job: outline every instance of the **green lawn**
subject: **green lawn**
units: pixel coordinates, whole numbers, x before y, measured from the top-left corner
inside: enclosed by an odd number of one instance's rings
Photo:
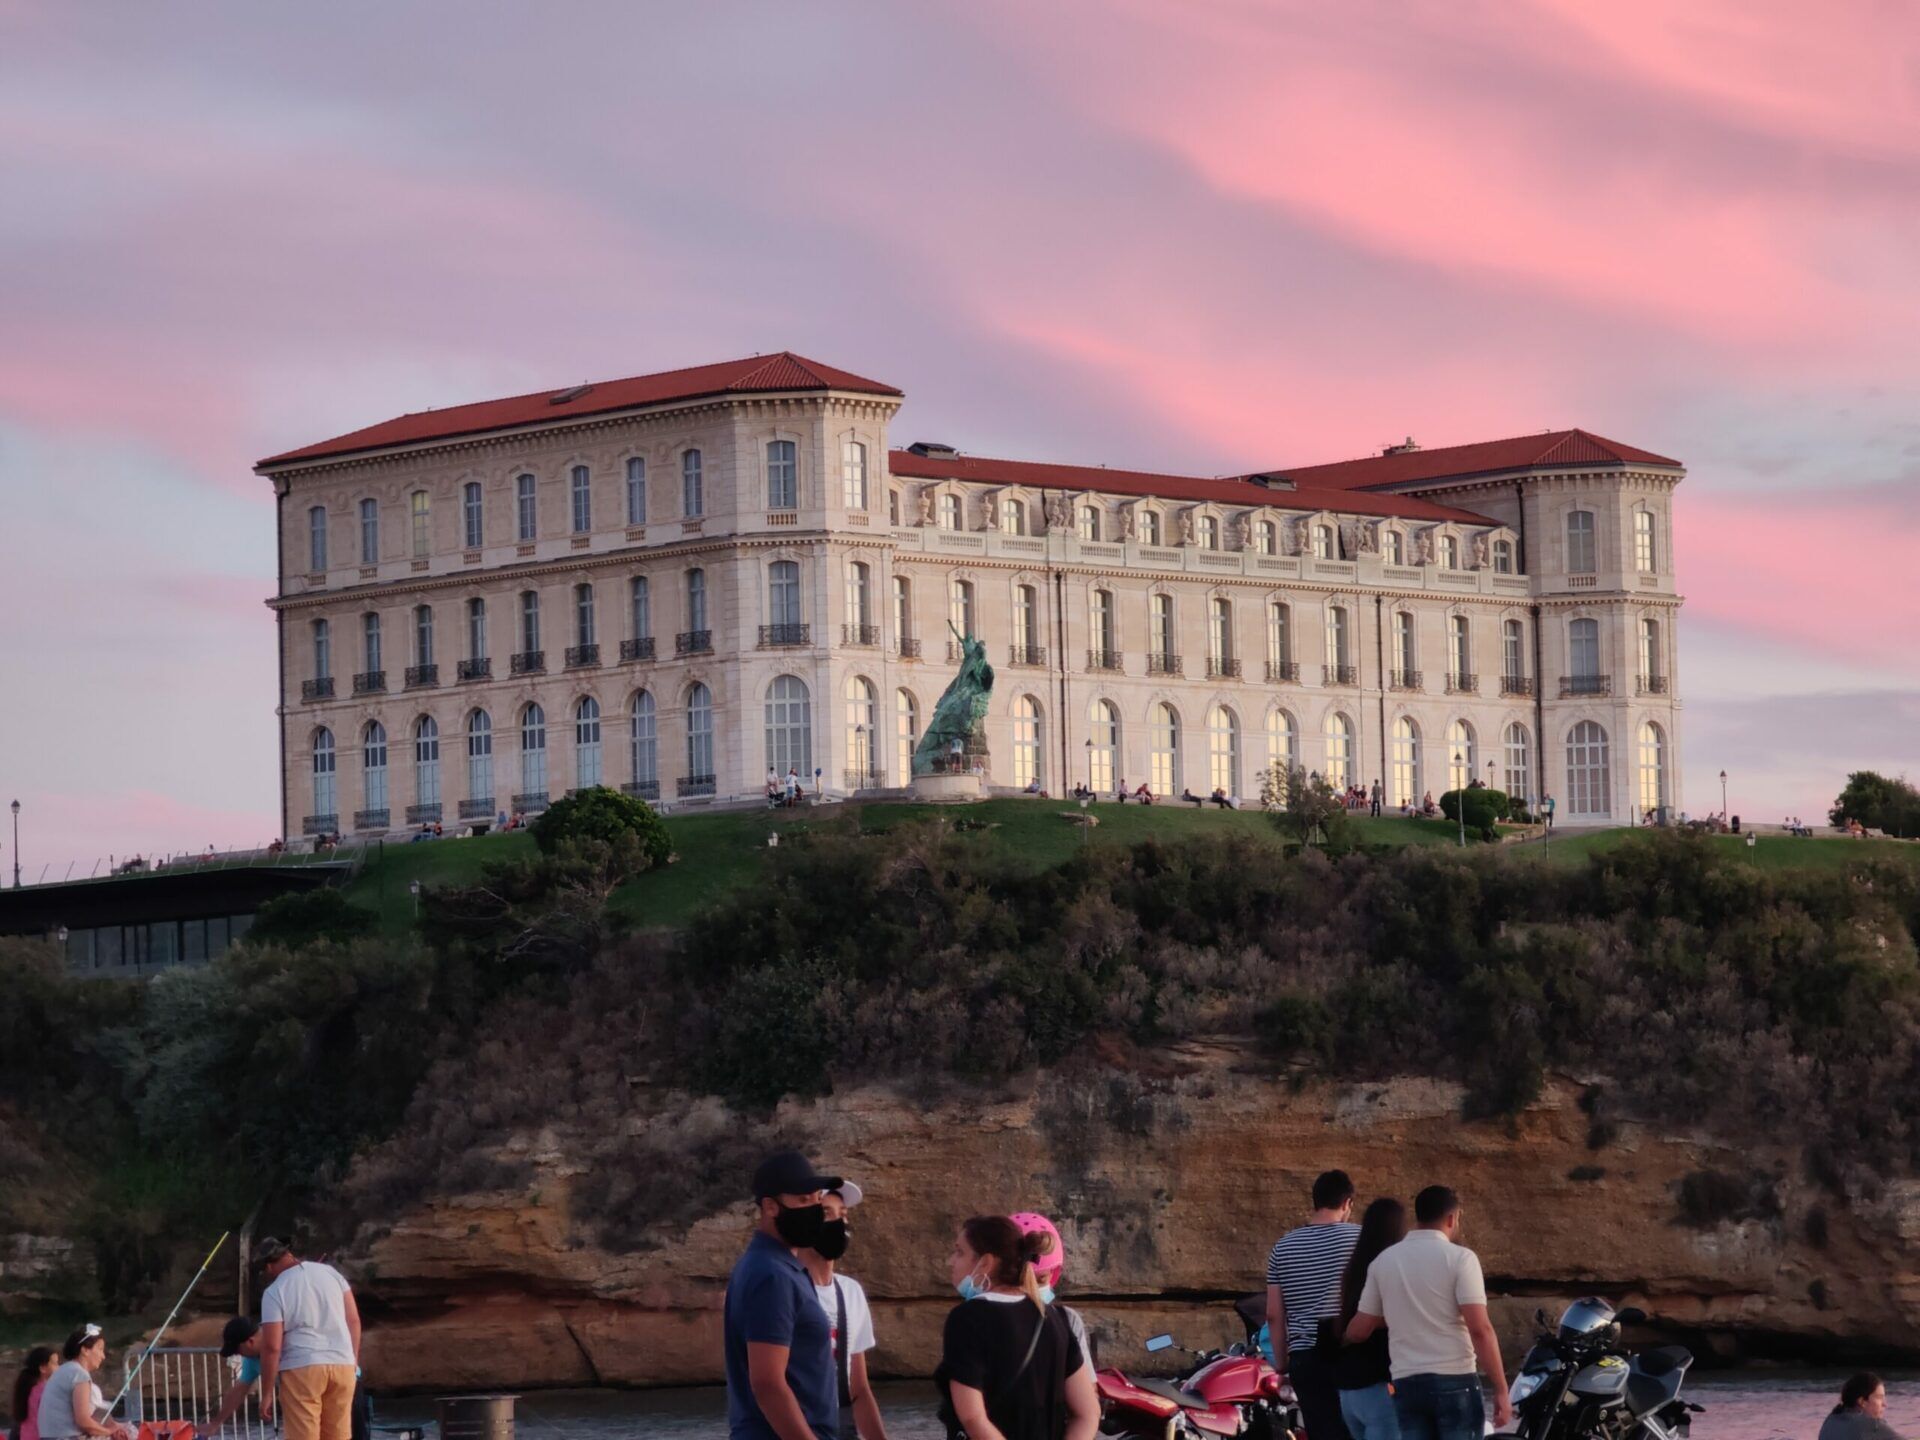
[[[1834,870],[1868,859],[1885,859],[1920,865],[1920,843],[1889,840],[1856,840],[1838,836],[1809,838],[1761,835],[1750,848],[1744,836],[1711,836],[1708,841],[1728,857],[1766,869],[1808,868]],[[1632,831],[1622,828],[1556,832],[1551,840],[1514,847],[1514,853],[1530,861],[1571,864],[1619,845]]]

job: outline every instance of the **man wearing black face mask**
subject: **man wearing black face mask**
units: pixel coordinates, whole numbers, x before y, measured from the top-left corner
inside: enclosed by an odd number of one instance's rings
[[[849,1179],[825,1194],[825,1220],[820,1237],[800,1257],[810,1274],[820,1303],[833,1325],[833,1344],[840,1411],[839,1440],[887,1440],[884,1424],[867,1375],[866,1353],[876,1345],[870,1310],[864,1291],[856,1280],[835,1274],[836,1263],[845,1256],[852,1238],[848,1212],[862,1201],[862,1190]]]
[[[807,1271],[795,1253],[820,1241],[825,1220],[824,1192],[841,1187],[841,1178],[818,1175],[805,1157],[791,1150],[770,1156],[756,1169],[753,1185],[757,1216],[756,1233],[730,1276],[723,1312],[730,1440],[839,1440],[838,1400],[829,1319],[820,1306]]]

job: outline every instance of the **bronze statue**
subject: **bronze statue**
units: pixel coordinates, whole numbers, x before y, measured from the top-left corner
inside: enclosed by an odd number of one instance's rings
[[[960,670],[938,700],[912,758],[913,775],[948,773],[968,768],[972,757],[984,754],[984,738],[978,731],[987,711],[994,678],[993,667],[987,662],[984,642],[970,635],[963,635],[948,622],[960,644],[962,653]]]

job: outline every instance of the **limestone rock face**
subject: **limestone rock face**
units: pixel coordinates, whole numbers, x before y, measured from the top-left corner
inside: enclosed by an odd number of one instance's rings
[[[866,1189],[845,1268],[873,1297],[879,1375],[929,1374],[953,1298],[945,1267],[956,1223],[971,1214],[1036,1209],[1056,1218],[1068,1247],[1065,1298],[1082,1310],[1108,1358],[1135,1363],[1143,1337],[1167,1329],[1191,1346],[1240,1337],[1231,1299],[1262,1289],[1265,1251],[1302,1214],[1312,1176],[1333,1165],[1351,1172],[1365,1199],[1447,1182],[1465,1199],[1465,1241],[1480,1253],[1511,1362],[1536,1310],[1595,1290],[1647,1309],[1656,1326],[1699,1345],[1920,1356],[1920,1200],[1897,1186],[1869,1206],[1819,1192],[1803,1177],[1797,1136],[1771,1151],[1623,1124],[1601,1149],[1590,1149],[1577,1086],[1560,1081],[1514,1122],[1462,1122],[1457,1088],[1422,1078],[1334,1088],[1236,1070],[1234,1053],[1191,1046],[1167,1058],[1176,1078],[1147,1083],[1128,1075],[1047,1076],[1010,1099],[925,1104],[881,1087],[860,1088],[794,1109],[824,1168],[856,1177]],[[719,1318],[725,1279],[750,1230],[744,1199],[645,1250],[610,1254],[569,1218],[566,1141],[546,1135],[541,1175],[525,1193],[473,1195],[430,1204],[363,1232],[345,1261],[368,1303],[368,1376],[379,1389],[708,1383],[720,1378]],[[1774,1217],[1688,1227],[1677,1218],[1682,1177],[1708,1170],[1772,1186]]]

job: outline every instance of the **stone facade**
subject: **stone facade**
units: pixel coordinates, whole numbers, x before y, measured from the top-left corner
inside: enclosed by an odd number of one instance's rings
[[[697,398],[335,455],[262,462],[278,493],[284,822],[289,835],[404,830],[411,821],[484,822],[590,782],[624,785],[674,808],[757,796],[768,770],[795,768],[829,794],[904,786],[913,740],[951,674],[949,621],[982,637],[998,676],[986,730],[993,786],[1060,792],[1078,782],[1257,797],[1260,771],[1276,758],[1417,801],[1474,774],[1526,795],[1555,794],[1561,823],[1630,823],[1650,804],[1674,805],[1680,771],[1670,501],[1678,466],[1602,463],[1438,479],[1345,502],[1277,480],[1216,481],[985,461],[928,446],[889,452],[897,396],[824,389]]]

